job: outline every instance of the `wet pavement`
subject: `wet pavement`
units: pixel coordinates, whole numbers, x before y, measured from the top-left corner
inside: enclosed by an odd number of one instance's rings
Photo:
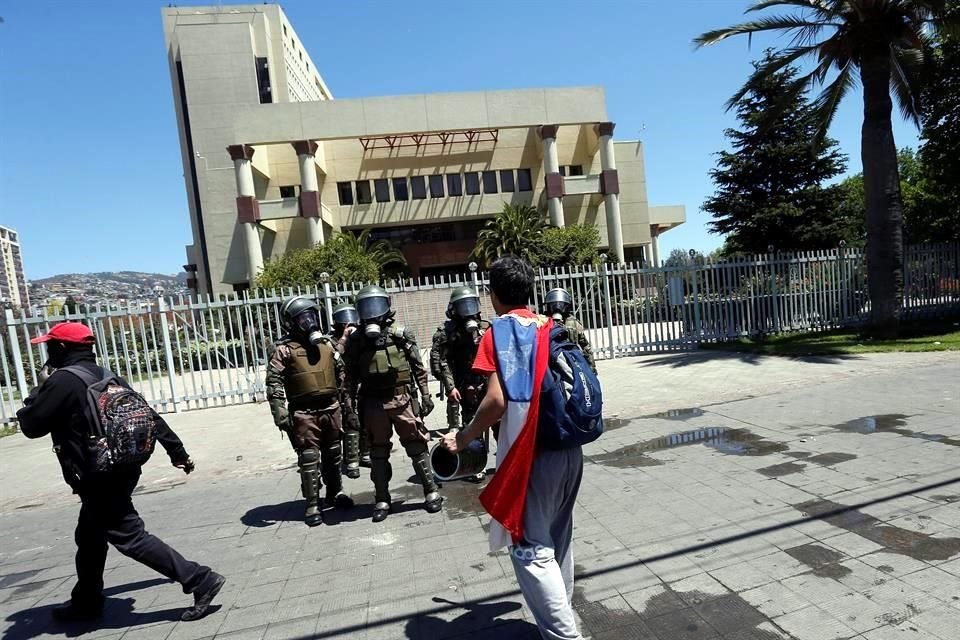
[[[662,364],[632,371],[639,360],[600,364],[609,412],[604,436],[586,449],[584,480],[578,503],[574,548],[577,578],[574,602],[584,636],[602,640],[886,640],[890,638],[958,640],[960,625],[960,480],[956,445],[960,440],[959,358],[872,360],[857,373],[857,363],[813,364],[807,383],[763,392],[769,377],[763,360],[748,364],[758,383],[741,378],[739,396],[692,403],[679,391],[674,410],[640,404]],[[486,549],[487,519],[478,500],[483,482],[444,482],[445,508],[440,515],[422,511],[423,488],[411,482],[411,469],[400,447],[392,453],[394,513],[378,527],[371,523],[373,495],[367,478],[346,482],[359,506],[349,511],[327,513],[327,526],[306,529],[290,450],[277,445],[275,432],[263,428],[263,449],[238,435],[234,450],[216,459],[214,449],[257,420],[268,423],[264,406],[211,411],[202,429],[180,431],[203,471],[186,479],[164,469],[162,453],[152,462],[134,499],[149,528],[190,558],[213,566],[229,578],[213,614],[191,625],[177,620],[188,599],[173,585],[112,551],[107,563],[108,615],[100,625],[67,629],[52,624],[48,609],[68,596],[72,583],[72,532],[77,510],[72,498],[30,485],[53,463],[47,442],[0,442],[2,495],[0,506],[0,640],[67,637],[154,639],[359,638],[363,639],[532,638],[539,637],[517,592],[508,555]],[[685,376],[732,377],[707,361],[684,365]],[[823,370],[843,365],[844,375]]]

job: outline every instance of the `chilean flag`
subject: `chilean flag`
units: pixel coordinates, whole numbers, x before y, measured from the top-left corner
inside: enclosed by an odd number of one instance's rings
[[[493,342],[499,379],[505,395],[506,407],[499,434],[497,456],[497,472],[479,497],[480,502],[493,519],[490,530],[490,542],[492,551],[517,543],[523,539],[524,531],[523,520],[528,485],[536,449],[540,391],[549,360],[549,338],[553,320],[543,316],[525,316],[506,314],[492,322]]]

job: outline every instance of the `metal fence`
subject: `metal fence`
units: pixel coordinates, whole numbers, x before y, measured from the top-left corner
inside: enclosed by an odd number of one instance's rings
[[[857,249],[765,255],[720,262],[707,261],[671,267],[649,268],[639,265],[609,265],[540,270],[533,302],[538,307],[549,288],[566,287],[574,299],[576,315],[584,325],[598,359],[693,348],[703,343],[797,331],[817,331],[861,324],[869,315],[864,252]],[[72,314],[30,317],[7,310],[0,342],[0,424],[12,422],[22,399],[36,383],[35,373],[47,359],[44,345],[30,345],[30,340],[61,320],[82,321],[92,328],[101,362],[123,376],[161,412],[179,411],[263,400],[267,347],[281,334],[278,311],[283,298],[293,293],[307,293],[322,300],[329,315],[335,302],[352,298],[362,285],[323,285],[311,290],[274,291],[209,298],[162,298],[150,305],[113,308],[91,307]],[[905,317],[918,317],[960,310],[960,243],[908,247],[905,253]],[[486,273],[470,273],[432,279],[406,280],[388,283],[398,321],[414,332],[425,356],[434,331],[443,321],[451,288],[468,283],[480,289],[485,317],[492,317]]]

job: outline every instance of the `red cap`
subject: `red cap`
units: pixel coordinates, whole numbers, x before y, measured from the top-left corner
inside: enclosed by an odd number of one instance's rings
[[[32,345],[47,342],[52,340],[66,343],[81,344],[93,344],[95,340],[93,333],[86,325],[78,322],[63,322],[55,325],[46,333],[31,340]]]

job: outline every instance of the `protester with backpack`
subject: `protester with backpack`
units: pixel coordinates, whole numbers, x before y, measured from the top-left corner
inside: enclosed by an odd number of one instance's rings
[[[184,446],[162,418],[122,380],[97,365],[93,349],[94,337],[89,328],[80,323],[67,322],[54,325],[48,333],[33,339],[33,344],[46,343],[49,357],[40,374],[41,385],[34,389],[17,415],[21,432],[30,439],[50,434],[67,484],[80,496],[82,505],[75,535],[77,579],[70,602],[53,609],[53,617],[62,622],[92,621],[100,617],[104,605],[103,576],[109,542],[121,552],[181,584],[185,593],[194,595],[194,605],[182,612],[182,621],[201,619],[226,580],[219,574],[186,558],[147,531],[130,498],[141,476],[141,465],[148,458],[156,441],[164,447],[174,466],[189,474],[195,467]]]
[[[574,563],[572,553],[573,512],[584,468],[581,446],[602,434],[600,386],[581,350],[571,343],[565,330],[550,319],[527,310],[534,288],[534,271],[527,262],[512,256],[503,256],[490,267],[491,300],[498,316],[482,339],[473,365],[474,371],[489,376],[487,391],[471,423],[457,434],[444,436],[443,445],[454,454],[501,420],[497,452],[498,471],[479,498],[491,517],[490,550],[508,547],[520,589],[544,638],[551,640],[579,640],[572,604]]]

